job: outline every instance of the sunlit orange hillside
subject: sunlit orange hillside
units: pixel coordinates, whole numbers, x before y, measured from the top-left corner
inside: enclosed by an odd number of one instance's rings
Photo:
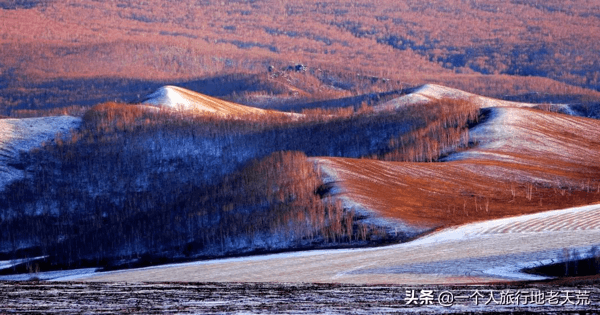
[[[359,210],[374,211],[377,216],[396,218],[419,230],[468,222],[589,204],[600,201],[600,121],[525,108],[489,108],[484,120],[469,131],[471,147],[447,156],[437,163],[392,162],[362,159],[318,158],[314,159],[338,190],[337,195]]]

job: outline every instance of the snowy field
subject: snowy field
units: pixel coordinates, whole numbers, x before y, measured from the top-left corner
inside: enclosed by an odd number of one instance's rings
[[[457,284],[490,283],[501,281],[540,280],[545,277],[523,273],[522,269],[551,263],[564,261],[564,249],[578,253],[580,259],[588,258],[594,246],[600,246],[600,205],[589,206],[463,225],[446,229],[403,244],[375,248],[361,249],[325,250],[278,254],[165,265],[129,270],[73,275],[53,278],[59,281],[80,281],[173,282],[293,282],[373,284]]]

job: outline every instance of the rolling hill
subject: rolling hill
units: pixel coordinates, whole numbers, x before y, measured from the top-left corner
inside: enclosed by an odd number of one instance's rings
[[[542,110],[534,104],[500,101],[437,85],[425,85],[380,106],[314,112],[303,115],[259,109],[220,100],[176,86],[163,86],[136,105],[105,103],[88,110],[68,139],[47,144],[28,155],[21,168],[30,170],[29,176],[17,180],[4,191],[1,218],[2,256],[30,254],[44,257],[46,267],[107,266],[115,268],[186,260],[304,249],[365,246],[402,242],[407,244],[358,251],[296,254],[267,261],[268,270],[247,260],[199,264],[202,271],[223,268],[219,276],[230,281],[299,281],[299,276],[310,281],[388,281],[410,283],[426,279],[415,270],[423,266],[423,273],[442,273],[430,282],[494,281],[500,279],[530,279],[517,270],[533,262],[557,258],[562,248],[581,252],[597,244],[597,204],[600,200],[600,120]],[[511,275],[480,266],[490,262],[509,267]],[[321,268],[326,259],[337,259],[331,266],[309,276],[309,268]],[[156,279],[177,278],[181,274],[156,272]],[[202,281],[213,279],[206,274],[192,276]],[[148,279],[144,271],[130,279]],[[532,248],[517,248],[524,239]],[[461,248],[466,250],[460,255],[451,254]],[[554,240],[551,245],[535,239]],[[298,260],[309,264],[297,268]],[[465,269],[451,267],[459,262]],[[240,269],[246,263],[250,273]],[[398,261],[401,252],[409,253]],[[283,261],[279,269],[272,266]]]
[[[142,100],[141,104],[157,106],[161,108],[171,109],[190,112],[200,114],[211,114],[223,116],[258,115],[266,115],[268,111],[253,107],[244,106],[218,99],[188,90],[180,87],[172,86],[163,86],[154,92],[148,95],[146,99]]]
[[[486,97],[467,92],[457,89],[435,84],[426,84],[415,88],[406,95],[394,99],[383,104],[377,106],[377,110],[388,110],[413,105],[421,105],[445,99],[462,100],[469,101],[482,108],[495,107],[534,107],[536,104],[508,101]]]
[[[540,111],[528,108],[503,107],[486,109],[486,118],[479,124],[469,130],[469,139],[475,146],[449,154],[439,163],[414,163],[381,161],[364,159],[314,158],[315,163],[320,166],[339,197],[347,201],[348,205],[387,218],[395,218],[412,227],[418,233],[432,228],[460,223],[583,205],[600,201],[600,169],[597,164],[600,159],[600,121],[593,119]]]

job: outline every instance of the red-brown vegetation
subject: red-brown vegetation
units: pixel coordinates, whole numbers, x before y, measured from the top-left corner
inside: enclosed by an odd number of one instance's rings
[[[444,226],[501,217],[590,204],[600,202],[600,169],[597,164],[600,159],[600,145],[598,141],[600,126],[598,120],[537,111],[532,109],[507,108],[494,110],[490,119],[478,127],[480,131],[474,132],[477,145],[461,153],[455,153],[455,161],[439,163],[400,163],[360,159],[318,158],[318,162],[338,175],[339,185],[345,192],[347,197],[361,204],[368,209],[375,209],[385,217],[394,217],[414,225],[431,227]],[[434,160],[427,158],[431,147],[435,147],[436,141],[428,138],[427,133],[421,133],[421,139],[411,142],[406,151],[412,154],[407,157],[399,155],[401,159]],[[433,135],[452,134],[441,130]],[[461,139],[457,131],[455,139]]]
[[[337,0],[329,3],[229,2],[225,4],[209,2],[186,4],[179,2],[165,6],[162,1],[154,0],[135,5],[115,2],[103,3],[92,1],[73,3],[32,1],[32,6],[0,9],[2,50],[0,86],[6,91],[1,106],[44,107],[33,99],[14,100],[11,95],[25,88],[31,95],[43,90],[53,93],[55,89],[31,84],[59,79],[108,78],[149,80],[148,85],[159,80],[172,83],[231,74],[258,74],[269,77],[272,86],[229,95],[230,100],[251,104],[264,103],[265,96],[300,98],[338,98],[360,93],[380,92],[384,81],[410,86],[426,83],[439,83],[476,93],[499,97],[522,95],[589,95],[597,101],[600,69],[595,59],[599,51],[597,8],[589,3],[548,1],[542,4],[529,1],[507,2],[492,0],[481,3],[458,1],[427,4],[411,1],[400,4],[394,1],[360,1]],[[308,66],[307,73],[284,70],[297,64]],[[89,97],[78,88],[58,93]]]

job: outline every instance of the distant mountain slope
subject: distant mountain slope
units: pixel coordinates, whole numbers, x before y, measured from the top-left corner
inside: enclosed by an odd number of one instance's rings
[[[479,95],[467,92],[462,90],[435,84],[426,84],[413,89],[407,94],[378,105],[373,108],[377,111],[390,110],[397,109],[412,105],[423,105],[446,99],[468,101],[482,108],[501,107],[541,108],[574,116],[581,116],[594,117],[595,106],[589,104],[589,109],[585,105],[582,109],[581,104],[559,103],[537,103],[518,102],[499,99]]]
[[[427,84],[417,88],[410,93],[387,102],[377,107],[382,109],[389,108],[396,108],[409,105],[419,105],[443,99],[454,99],[469,100],[483,108],[488,107],[506,106],[523,107],[532,107],[536,105],[534,104],[507,101],[495,99],[474,94],[457,89],[451,88],[445,86],[433,84]]]
[[[12,71],[29,78],[41,76],[45,78],[92,77],[180,78],[200,77],[220,71],[266,71],[269,64],[278,65],[295,61],[313,67],[328,67],[340,69],[350,74],[383,73],[404,82],[423,81],[424,77],[437,77],[447,82],[456,78],[502,81],[508,76],[548,77],[573,84],[597,89],[599,84],[597,56],[600,49],[598,16],[600,11],[595,1],[571,1],[567,4],[556,0],[541,3],[530,1],[488,1],[482,3],[448,0],[444,6],[433,6],[428,3],[387,1],[367,1],[358,5],[348,0],[335,1],[330,5],[344,9],[318,8],[311,2],[300,2],[292,6],[270,0],[259,3],[241,1],[231,2],[225,9],[220,2],[204,1],[190,4],[178,1],[167,7],[162,7],[163,1],[151,0],[140,3],[104,2],[82,0],[76,5],[55,1],[8,1],[0,13],[4,26],[0,31],[3,47],[2,72]],[[40,29],[52,30],[50,34],[40,39]]]
[[[443,163],[412,163],[326,157],[314,159],[329,179],[336,195],[342,198],[346,204],[371,213],[380,218],[396,218],[408,226],[407,230],[417,233],[436,227],[513,215],[584,205],[600,201],[600,121],[592,119],[539,111],[526,108],[494,108],[489,110],[488,118],[470,131],[470,139],[476,143],[475,147],[448,155]]]
[[[275,111],[271,111],[242,105],[222,100],[198,93],[184,88],[173,86],[163,86],[143,100],[140,104],[149,105],[170,109],[187,111],[200,114],[211,114],[223,116],[264,115],[268,114],[275,115],[284,115],[283,113]]]
[[[0,119],[0,191],[10,182],[23,176],[23,170],[18,159],[20,151],[28,151],[33,148],[41,146],[43,142],[52,140],[57,133],[67,133],[69,129],[77,127],[82,119],[68,116],[62,116],[58,117],[29,118],[23,119]]]

